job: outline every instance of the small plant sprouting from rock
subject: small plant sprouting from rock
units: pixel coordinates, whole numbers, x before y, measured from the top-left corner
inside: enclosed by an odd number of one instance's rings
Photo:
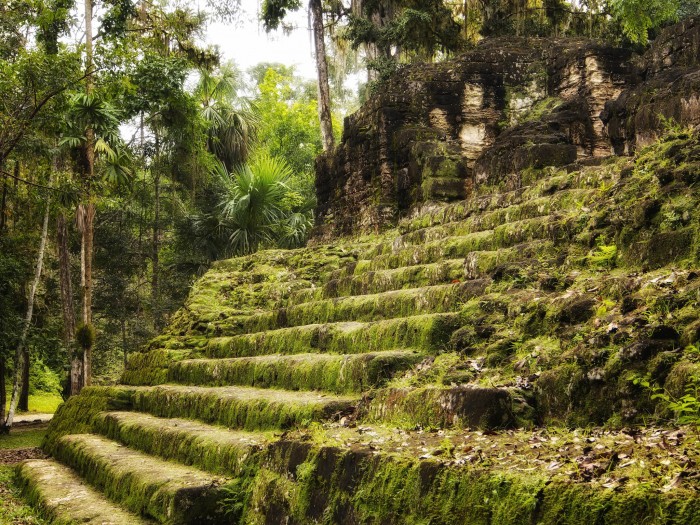
[[[615,244],[608,245],[603,241],[599,241],[597,248],[588,257],[588,261],[592,267],[600,269],[613,269],[616,265],[618,250]]]
[[[629,378],[634,385],[639,386],[650,393],[651,399],[659,402],[662,409],[673,413],[673,423],[680,425],[689,425],[694,426],[700,429],[700,377],[690,377],[685,387],[683,396],[678,397],[674,396],[667,390],[655,384],[652,384],[647,378],[633,375]]]

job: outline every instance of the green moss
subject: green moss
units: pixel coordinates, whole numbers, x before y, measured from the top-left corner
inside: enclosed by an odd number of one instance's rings
[[[107,500],[93,489],[86,487],[85,483],[68,468],[52,461],[44,460],[32,460],[18,465],[16,478],[25,498],[55,525],[101,525],[108,523],[115,525],[145,525],[147,521],[136,515],[125,511]],[[44,523],[43,520],[19,521],[20,517],[4,523]],[[0,519],[4,517],[0,512]]]
[[[42,447],[50,454],[54,454],[57,440],[67,434],[92,432],[95,420],[101,412],[109,410],[127,410],[132,408],[133,389],[114,387],[85,387],[78,396],[71,397],[68,401],[59,407],[50,424]]]
[[[360,449],[350,450],[329,446],[307,450],[281,443],[279,449],[293,452],[280,454],[273,451],[249,484],[250,490],[241,506],[244,523],[268,523],[270,519],[296,523],[421,524],[552,524],[643,522],[650,517],[656,522],[692,524],[699,504],[689,491],[677,490],[669,494],[663,494],[650,487],[641,486],[615,491],[591,484],[549,480],[543,473],[523,472],[503,472],[497,466],[490,469],[448,466],[437,461],[386,455],[376,456]]]
[[[62,437],[56,442],[55,457],[73,468],[84,478],[107,495],[136,514],[143,514],[162,522],[177,524],[194,524],[204,522],[225,523],[220,505],[223,495],[218,486],[222,480],[192,468],[165,462],[125,448],[117,443],[100,437],[83,434]]]
[[[306,353],[310,351],[336,353],[340,354],[374,352],[402,348],[412,348],[429,351],[436,351],[446,347],[452,331],[460,325],[459,315],[454,314],[428,314],[368,323],[343,323],[310,325],[224,338],[210,339],[207,351],[208,357],[238,357],[277,354],[297,354]]]
[[[329,418],[335,414],[352,411],[357,399],[352,397],[323,395],[311,392],[297,393],[282,391],[237,387],[212,387],[160,386],[133,392],[133,409],[162,417],[174,417],[196,419],[209,423],[218,424],[236,429],[257,430],[285,429]]]
[[[443,428],[453,426],[492,429],[510,427],[514,422],[511,397],[506,391],[497,389],[466,387],[439,388],[429,386],[421,388],[390,388],[379,391],[372,400],[364,417],[367,421],[391,423],[404,428],[426,427],[435,428]]]
[[[169,460],[174,460],[186,465],[192,465],[211,473],[228,476],[240,475],[247,463],[252,461],[251,457],[258,453],[266,442],[272,439],[270,435],[258,433],[237,432],[184,419],[164,419],[132,412],[107,412],[99,415],[95,422],[95,430],[104,435],[137,450]]]
[[[260,388],[284,388],[290,390],[321,390],[338,393],[362,392],[381,385],[397,373],[410,368],[422,358],[419,353],[394,351],[389,352],[348,355],[334,355],[302,354],[291,356],[275,356],[251,358],[221,359],[182,361],[173,365],[169,370],[168,381],[173,382],[200,385],[245,385]]]

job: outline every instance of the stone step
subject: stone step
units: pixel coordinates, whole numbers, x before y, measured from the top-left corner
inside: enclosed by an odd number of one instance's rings
[[[165,461],[128,448],[117,442],[92,434],[65,435],[57,441],[55,456],[58,460],[74,469],[88,482],[103,492],[106,496],[135,513],[150,517],[160,523],[177,524],[196,524],[205,523],[224,524],[228,522],[220,506],[226,495],[221,489],[223,479],[194,468]]]
[[[504,248],[510,248],[525,243],[548,240],[557,243],[570,242],[586,223],[586,217],[578,213],[567,216],[551,215],[509,223],[496,228],[462,236],[449,237],[419,245],[402,247],[394,250],[392,241],[386,241],[377,245],[376,250],[377,255],[359,260],[354,266],[354,275],[369,272],[439,262],[446,259],[452,259],[469,256],[472,252],[493,251]]]
[[[483,293],[489,282],[488,278],[455,283],[441,284],[419,288],[392,290],[380,293],[320,300],[291,305],[285,308],[258,314],[240,320],[237,330],[219,335],[249,334],[284,328],[313,324],[332,323],[349,321],[358,322],[367,322],[432,313],[443,313],[455,311],[464,302]]]
[[[362,274],[357,276],[347,275],[345,270],[336,272],[330,279],[318,286],[299,290],[290,296],[288,304],[297,304],[334,298],[375,294],[418,287],[425,287],[466,280],[463,258],[457,258],[429,264],[411,266]]]
[[[418,315],[372,322],[344,322],[307,325],[228,337],[207,338],[205,352],[209,358],[244,357],[277,354],[303,354],[317,352],[322,353],[353,354],[407,348],[436,352],[443,348],[453,331],[459,327],[461,322],[458,314],[450,313]]]
[[[28,460],[18,465],[16,479],[28,501],[53,523],[64,525],[145,525],[153,522],[124,510],[107,499],[88,485],[71,469],[53,460]]]
[[[214,474],[226,476],[234,476],[238,474],[248,458],[262,448],[273,437],[265,433],[228,430],[223,427],[204,424],[193,420],[177,418],[161,418],[139,412],[127,411],[102,412],[95,417],[94,426],[96,432],[141,452],[195,467]]]
[[[203,352],[200,352],[196,349],[173,349],[153,348],[148,351],[142,352],[133,352],[129,354],[126,365],[120,380],[120,384],[150,386],[165,383],[168,379],[167,374],[169,366],[177,362],[188,359],[195,359],[203,356]]]
[[[132,409],[159,417],[195,419],[206,423],[223,425],[229,428],[252,431],[263,430],[287,429],[315,421],[323,421],[354,412],[359,396],[341,396],[316,392],[297,392],[285,390],[265,389],[239,386],[209,387],[174,385],[161,385],[147,388],[133,387]]]
[[[410,231],[394,238],[391,245],[392,250],[407,246],[421,244],[451,237],[463,236],[497,228],[510,223],[520,222],[537,219],[542,217],[583,211],[599,197],[598,191],[585,189],[587,190],[569,190],[550,196],[541,197],[518,204],[482,213],[475,213],[464,219],[427,227]],[[376,247],[364,258],[369,258],[378,254]],[[387,243],[380,245],[380,249],[387,249]]]
[[[447,204],[429,203],[420,208],[416,209],[412,215],[400,221],[398,227],[399,233],[406,233],[432,226],[454,222],[461,221],[476,213],[482,213],[520,205],[532,200],[548,197],[557,199],[560,193],[599,190],[602,185],[610,185],[614,183],[611,173],[597,169],[584,169],[570,173],[558,172],[554,175],[545,177],[529,185],[515,190],[503,191],[493,188],[478,186],[474,195],[468,199]]]
[[[338,393],[359,393],[382,385],[396,374],[409,369],[423,358],[420,353],[407,351],[388,351],[384,352],[346,355],[320,354],[279,355],[222,359],[204,359],[184,360],[171,365],[167,374],[168,382],[182,384],[208,386],[242,385],[260,388],[281,388],[289,390],[317,390]]]
[[[470,386],[460,386],[444,387],[428,386],[419,388],[389,388],[378,391],[369,403],[361,411],[363,421],[373,423],[394,424],[407,428],[423,427],[440,428],[451,427],[493,429],[509,428],[515,425],[516,417],[511,396],[505,389]]]
[[[482,279],[489,276],[493,271],[505,264],[516,264],[521,261],[551,259],[557,255],[557,250],[551,241],[535,241],[525,244],[493,251],[472,251],[466,258],[448,259],[440,262],[407,266],[393,269],[364,272],[354,275],[354,266],[334,273],[333,278],[321,286],[299,290],[290,297],[290,304],[358,295],[364,295],[411,288],[417,286],[431,286],[449,282],[454,284],[473,279]]]

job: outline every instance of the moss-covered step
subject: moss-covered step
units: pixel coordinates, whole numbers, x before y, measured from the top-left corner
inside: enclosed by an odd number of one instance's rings
[[[199,420],[207,423],[223,425],[230,428],[246,430],[263,430],[284,429],[330,419],[354,412],[359,398],[351,396],[342,396],[312,392],[301,392],[236,386],[222,387],[208,387],[173,385],[164,385],[154,387],[135,389],[133,396],[133,409],[160,417],[176,417]]]
[[[420,264],[385,270],[367,270],[366,266],[370,265],[371,261],[359,261],[358,264],[338,272],[329,280],[319,287],[300,290],[290,298],[290,304],[307,301],[349,296],[371,294],[395,290],[457,282],[474,279],[483,279],[504,264],[530,263],[534,259],[544,264],[548,259],[552,260],[563,251],[561,247],[557,247],[550,241],[534,241],[524,244],[502,249],[470,252],[465,258],[447,259],[436,263]],[[355,275],[355,270],[359,264],[359,269]]]
[[[419,388],[388,388],[377,391],[370,402],[362,411],[362,420],[369,422],[379,422],[397,425],[404,428],[427,427],[433,428],[464,427],[488,429],[509,428],[516,424],[516,417],[510,393],[504,389],[469,386],[442,387],[438,386],[427,386]]]
[[[265,444],[274,439],[270,433],[235,431],[222,427],[210,425],[187,419],[173,418],[161,418],[137,412],[101,412],[95,421],[94,430],[104,436],[151,455],[193,466],[211,473],[230,477],[238,474],[244,466]]]
[[[194,359],[205,355],[195,348],[189,349],[175,349],[154,348],[143,352],[134,352],[129,354],[126,365],[121,377],[120,383],[127,385],[143,385],[147,386],[161,384],[167,382],[167,375],[168,367],[173,363],[187,359]]]
[[[615,169],[602,169],[583,168],[572,172],[545,170],[537,173],[539,180],[516,190],[502,191],[486,186],[476,186],[474,195],[467,200],[446,204],[431,203],[415,211],[411,216],[400,221],[398,227],[398,232],[405,233],[433,226],[462,221],[473,215],[520,205],[529,201],[550,197],[558,198],[560,192],[585,192],[598,189],[602,186],[611,184],[617,176]]]
[[[58,460],[76,470],[83,478],[103,492],[106,496],[135,513],[145,515],[161,523],[178,524],[228,523],[221,505],[226,493],[221,490],[223,479],[194,468],[157,459],[100,436],[88,434],[65,435],[58,440],[55,455]]]
[[[89,486],[69,468],[52,460],[29,460],[18,465],[16,478],[25,498],[55,525],[147,525],[153,522],[121,508],[110,501]]]
[[[201,359],[181,361],[172,365],[168,372],[168,382],[195,385],[211,385],[215,386],[242,385],[260,388],[280,388],[290,390],[318,390],[339,393],[359,393],[382,385],[396,374],[410,368],[423,358],[419,352],[401,351],[387,351],[385,352],[343,355],[327,354],[311,354],[279,355],[223,359]]]
[[[291,295],[288,304],[294,304],[342,297],[375,294],[390,291],[430,286],[461,281],[466,278],[463,257],[424,265],[418,265],[361,274],[357,276],[338,274],[320,285],[300,290]]]
[[[451,312],[457,310],[462,303],[483,293],[490,281],[486,279],[475,279],[462,282],[443,284],[419,288],[396,290],[366,295],[353,296],[315,301],[293,305],[277,310],[250,317],[243,323],[239,332],[248,334],[281,328],[326,323],[331,323],[348,321],[359,322],[375,321],[422,314]]]
[[[397,268],[407,266],[439,262],[445,259],[452,259],[460,257],[467,257],[470,253],[480,251],[492,251],[534,241],[549,240],[555,242],[571,242],[575,236],[586,224],[588,220],[585,214],[576,213],[566,217],[548,216],[505,224],[494,229],[463,236],[450,237],[426,243],[421,245],[409,246],[394,251],[390,242],[388,247],[378,245],[377,250],[383,254],[359,260],[353,272],[358,274],[363,272]]]
[[[460,326],[461,320],[457,313],[419,315],[373,322],[352,322],[315,324],[228,337],[212,338],[207,341],[206,355],[211,358],[232,357],[243,357],[276,354],[295,354],[319,352],[330,352],[339,354],[362,353],[389,350],[399,348],[413,348],[433,352],[442,349],[448,343],[451,333]]]
[[[356,429],[332,428],[324,434],[316,429],[301,436],[291,435],[271,445],[268,456],[249,483],[250,491],[242,506],[240,523],[330,523],[340,525],[394,525],[417,524],[446,525],[611,525],[640,524],[697,525],[700,509],[695,431],[688,429],[641,429],[633,435],[601,429],[488,432],[449,429],[441,432],[399,431],[391,427],[359,425]]]
[[[576,210],[581,210],[593,203],[598,196],[598,191],[589,189],[575,189],[556,193],[551,196],[541,197],[503,208],[473,214],[462,220],[450,222],[411,231],[397,237],[392,242],[392,249],[434,241],[451,237],[468,235],[482,231],[495,229],[506,224],[544,217]],[[388,244],[378,245],[377,250],[388,249]]]

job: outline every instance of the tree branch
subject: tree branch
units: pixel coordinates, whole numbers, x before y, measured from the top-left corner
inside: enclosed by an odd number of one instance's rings
[[[0,169],[0,174],[5,175],[3,176],[9,177],[19,182],[32,186],[39,188],[58,192],[59,190],[56,188],[51,187],[32,182],[25,179],[20,178],[10,173]]]

